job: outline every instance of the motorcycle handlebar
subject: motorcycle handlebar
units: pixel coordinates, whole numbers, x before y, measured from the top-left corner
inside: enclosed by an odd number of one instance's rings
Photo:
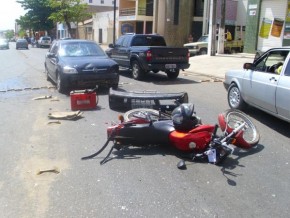
[[[218,124],[216,124],[214,128],[214,130],[211,137],[211,141],[213,141],[213,140],[216,136],[217,131],[218,127]]]

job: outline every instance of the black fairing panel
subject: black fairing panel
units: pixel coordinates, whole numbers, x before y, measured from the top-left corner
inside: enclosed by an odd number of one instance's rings
[[[151,124],[138,124],[127,127],[121,128],[119,134],[115,137],[116,141],[124,145],[136,145],[134,146],[150,145],[169,144],[169,133],[175,130],[173,126],[173,124],[171,120],[165,120],[167,121],[162,121],[154,122]]]

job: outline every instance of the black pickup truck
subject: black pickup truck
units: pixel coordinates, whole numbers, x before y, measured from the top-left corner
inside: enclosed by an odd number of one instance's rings
[[[119,64],[120,67],[125,68],[131,69],[133,78],[137,80],[141,80],[149,71],[156,73],[160,71],[164,71],[167,75],[169,79],[174,79],[178,77],[180,69],[184,70],[185,69],[189,68],[189,52],[187,48],[181,47],[172,47],[166,46],[166,42],[162,36],[153,34],[126,34],[119,37],[115,44],[109,44],[109,49],[106,50],[106,53]]]

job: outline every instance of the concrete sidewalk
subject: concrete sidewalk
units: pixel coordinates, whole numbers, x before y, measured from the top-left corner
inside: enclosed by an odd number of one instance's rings
[[[215,78],[224,79],[225,73],[227,71],[231,69],[242,69],[244,63],[249,62],[253,62],[254,58],[254,54],[240,53],[236,54],[222,54],[214,56],[204,55],[195,56],[191,57],[189,63],[190,63],[190,67],[183,72],[186,73],[190,73],[198,76],[199,75],[209,76]]]

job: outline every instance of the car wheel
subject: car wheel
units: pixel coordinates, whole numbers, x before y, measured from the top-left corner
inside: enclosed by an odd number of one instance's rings
[[[63,79],[61,77],[59,73],[57,73],[57,80],[56,87],[59,93],[64,93],[65,91]]]
[[[111,86],[113,90],[116,90],[118,87],[118,83],[116,84],[112,84]]]
[[[201,49],[200,54],[201,55],[206,55],[207,53],[207,49],[205,48],[203,49]]]
[[[138,62],[139,61],[133,61],[132,64],[132,77],[136,80],[140,80],[144,77],[145,73],[144,72],[141,68]]]
[[[233,84],[231,84],[228,90],[228,103],[230,107],[231,108],[235,109],[239,109],[241,110],[245,108],[246,106],[246,104],[243,99],[241,95],[241,93],[238,87],[234,82]]]
[[[47,67],[45,65],[45,72],[47,81],[50,81],[49,73]]]
[[[171,79],[176,79],[178,77],[179,73],[180,70],[178,69],[173,69],[171,70],[167,70],[165,71],[167,75],[168,78]]]

